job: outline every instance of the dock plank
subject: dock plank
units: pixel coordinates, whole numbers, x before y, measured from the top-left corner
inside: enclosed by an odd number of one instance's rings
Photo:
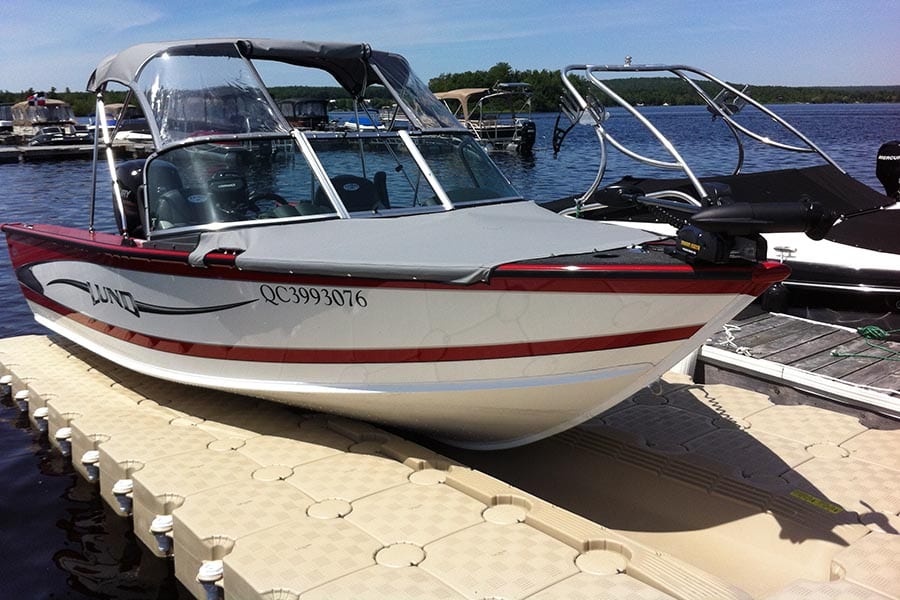
[[[774,329],[793,322],[791,318],[771,314],[766,318],[756,320],[749,323],[740,323],[734,322],[733,324],[741,327],[736,333],[737,338],[742,339],[766,331]]]
[[[844,377],[847,381],[867,385],[875,385],[875,382],[887,380],[893,375],[900,379],[900,343],[884,340],[865,340],[865,349],[861,351],[859,359],[870,361],[868,366],[848,374]],[[893,389],[897,388],[896,382]]]
[[[709,343],[716,345],[721,345],[725,344],[730,340],[734,341],[738,346],[745,346],[744,340],[749,337],[763,332],[772,330],[788,322],[790,319],[769,314],[760,318],[747,321],[734,321],[728,324],[728,329],[718,332],[711,337]]]
[[[834,351],[819,359],[820,364],[816,367],[808,370],[825,376],[839,378],[846,378],[852,374],[881,362],[884,357],[889,356],[889,352],[871,347],[865,339],[858,339],[838,347]]]
[[[898,370],[898,366],[890,361],[882,360],[849,374],[843,378],[846,381],[871,386],[875,386],[876,382],[887,379]]]
[[[844,330],[831,328],[829,332],[823,335],[786,349],[766,356],[767,359],[787,365],[795,366],[799,362],[824,352],[829,353],[834,349],[856,338],[857,334]]]
[[[806,358],[792,362],[790,366],[812,372],[816,372],[827,367],[832,364],[845,360],[841,357],[835,356],[831,353],[838,350],[842,352],[854,352],[861,351],[865,345],[858,339],[852,339],[832,348],[823,350]]]
[[[798,344],[804,339],[810,337],[809,332],[812,328],[812,324],[804,321],[789,321],[772,328],[750,335],[741,338],[741,344],[750,348],[753,356],[760,356],[764,354],[770,354],[782,349],[786,349]]]
[[[895,397],[900,398],[900,365],[896,369],[883,378],[874,380],[867,384],[868,385],[884,390]]]

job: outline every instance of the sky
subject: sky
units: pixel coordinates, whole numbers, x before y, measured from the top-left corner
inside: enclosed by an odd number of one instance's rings
[[[571,64],[619,64],[627,54],[636,63],[685,64],[703,69],[731,82],[758,85],[815,86],[872,85],[900,85],[900,0],[514,0],[293,0],[286,2],[259,0],[59,0],[55,2],[0,0],[0,90],[84,90],[88,77],[99,61],[135,43],[205,37],[256,37],[369,43],[373,48],[401,53],[424,81],[443,73],[484,70],[502,61],[517,69],[559,69]]]

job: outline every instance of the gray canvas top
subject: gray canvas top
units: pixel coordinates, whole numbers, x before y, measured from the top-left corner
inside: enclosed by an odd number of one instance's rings
[[[238,268],[271,272],[290,272],[319,275],[419,280],[466,284],[487,280],[493,268],[502,264],[530,259],[616,249],[660,238],[647,232],[609,224],[578,220],[560,216],[527,201],[389,218],[339,219],[313,223],[300,223],[202,233],[198,247],[189,255],[192,265],[202,266],[205,254],[220,249],[243,249],[236,259]]]
[[[212,55],[239,55],[249,58],[277,61],[295,65],[320,68],[330,73],[352,95],[358,94],[367,84],[375,79],[368,66],[369,62],[382,64],[389,63],[391,68],[409,71],[409,66],[402,56],[385,52],[373,51],[368,44],[261,39],[196,39],[188,40],[144,43],[132,46],[116,54],[103,59],[92,74],[86,87],[90,91],[98,91],[104,82],[114,81],[130,87],[138,77],[141,69],[148,60],[164,52],[173,54]]]

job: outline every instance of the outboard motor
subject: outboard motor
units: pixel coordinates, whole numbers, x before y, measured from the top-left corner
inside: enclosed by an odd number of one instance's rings
[[[879,149],[877,156],[876,167],[876,175],[883,186],[887,195],[895,199],[900,200],[900,141],[894,140],[883,144]]]

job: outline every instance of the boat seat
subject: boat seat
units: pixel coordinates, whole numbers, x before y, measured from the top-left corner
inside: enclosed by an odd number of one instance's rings
[[[348,212],[372,211],[381,208],[389,208],[389,203],[387,195],[386,173],[380,171],[375,174],[375,181],[355,175],[344,174],[333,177],[331,181]],[[328,206],[329,202],[324,190],[320,188],[316,191],[315,203],[320,205]]]
[[[375,185],[378,202],[375,208],[390,208],[390,203],[387,190],[387,174],[383,171],[379,171],[374,174],[373,181]]]
[[[153,229],[166,229],[183,226],[209,223],[217,220],[213,212],[213,208],[206,195],[192,193],[185,189],[177,169],[172,163],[158,159],[150,163],[147,177],[148,185],[147,193],[151,220]]]
[[[142,158],[123,162],[117,165],[115,172],[122,200],[122,212],[114,194],[113,199],[113,207],[116,223],[121,234],[131,237],[144,237],[144,232],[140,206],[144,192],[143,181],[143,171],[145,162]],[[124,230],[123,227],[123,215],[124,217]]]
[[[158,196],[156,207],[156,229],[166,229],[193,224],[190,212],[188,208],[187,202],[181,190],[174,189],[164,192]]]

